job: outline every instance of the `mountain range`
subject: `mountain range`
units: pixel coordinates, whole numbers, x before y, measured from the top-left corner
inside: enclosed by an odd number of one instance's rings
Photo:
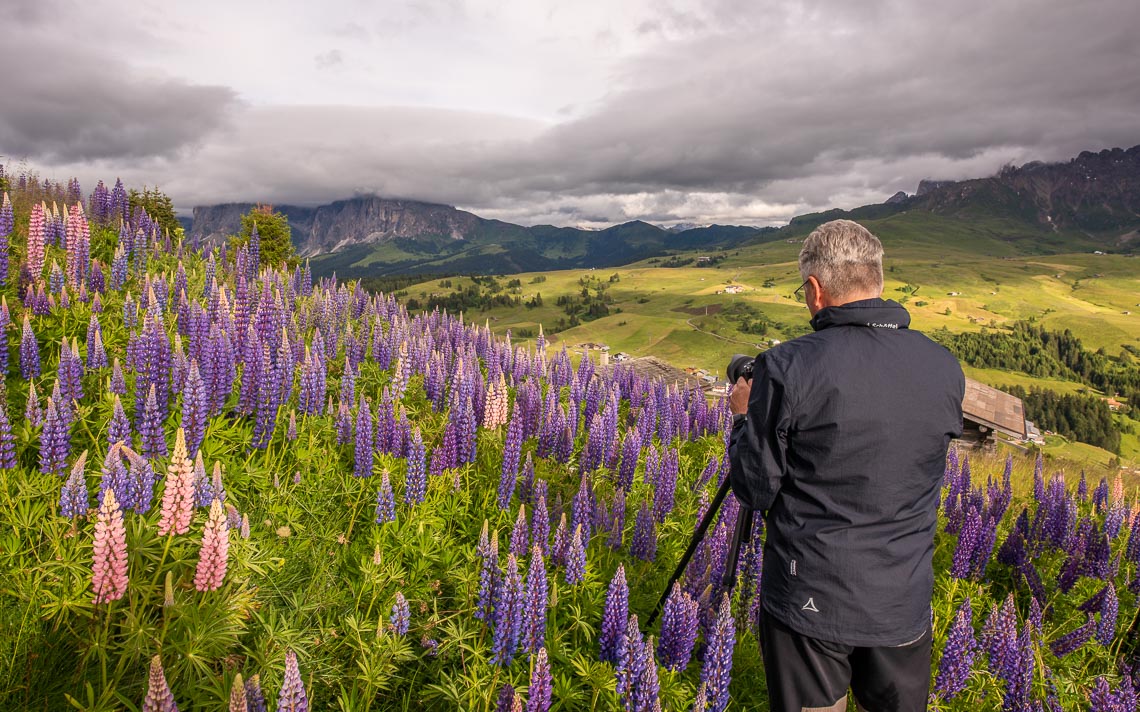
[[[314,207],[278,205],[274,208],[288,217],[296,250],[303,256],[314,257],[313,268],[319,275],[335,271],[343,278],[419,273],[501,273],[591,267],[608,267],[687,250],[717,250],[794,235],[835,218],[876,219],[918,210],[951,220],[1001,219],[1020,235],[1029,250],[1064,251],[1066,242],[1093,243],[1107,250],[1134,252],[1140,243],[1140,146],[1082,153],[1068,162],[1007,166],[991,177],[959,181],[922,181],[913,195],[900,192],[883,202],[849,210],[832,210],[797,217],[782,229],[724,225],[660,227],[638,220],[599,230],[544,225],[524,226],[485,218],[447,205],[369,196],[357,197]],[[241,215],[254,206],[248,202],[195,207],[188,235],[200,241],[217,241],[238,231]]]

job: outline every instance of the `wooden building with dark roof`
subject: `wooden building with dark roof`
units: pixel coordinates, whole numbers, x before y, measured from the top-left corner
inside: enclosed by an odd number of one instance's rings
[[[964,428],[964,433],[961,439],[964,443],[978,447],[991,443],[995,433],[999,432],[1016,441],[1024,441],[1027,437],[1024,407],[1021,399],[966,377],[965,392],[962,405]]]

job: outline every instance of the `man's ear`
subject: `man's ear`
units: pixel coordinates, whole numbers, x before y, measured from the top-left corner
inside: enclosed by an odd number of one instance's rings
[[[805,297],[811,312],[813,314],[823,308],[826,303],[826,295],[822,286],[815,275],[808,276],[809,287],[805,287]]]

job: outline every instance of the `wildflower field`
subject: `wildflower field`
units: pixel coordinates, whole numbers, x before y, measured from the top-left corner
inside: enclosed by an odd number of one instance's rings
[[[731,498],[653,627],[644,623],[726,470],[726,407],[695,391],[638,377],[538,346],[521,347],[450,314],[409,314],[393,297],[326,280],[314,284],[306,267],[263,264],[256,230],[247,244],[203,250],[161,232],[145,212],[130,210],[122,184],[91,192],[14,175],[0,211],[0,321],[6,340],[0,435],[0,709],[173,710],[714,710],[765,709],[766,697],[754,625],[761,598],[762,521],[741,558],[736,589],[720,586],[736,504]],[[1140,591],[1140,509],[1119,479],[1067,479],[1034,459],[978,459],[949,453],[935,559],[933,708],[948,710],[1136,710],[1137,595]]]

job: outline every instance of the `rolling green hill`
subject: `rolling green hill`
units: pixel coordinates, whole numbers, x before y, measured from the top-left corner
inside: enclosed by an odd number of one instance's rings
[[[809,330],[807,309],[791,295],[801,281],[796,260],[806,225],[795,225],[780,232],[781,239],[714,253],[706,251],[681,253],[681,257],[722,256],[713,266],[662,267],[666,260],[657,257],[613,269],[563,270],[525,273],[496,281],[497,291],[483,279],[478,292],[518,298],[519,305],[485,308],[472,304],[464,309],[470,321],[488,321],[495,332],[512,331],[516,338],[533,337],[541,323],[555,348],[563,345],[572,350],[584,343],[606,344],[612,352],[657,356],[681,367],[692,366],[720,373],[733,352],[753,353],[773,340],[786,340]],[[1128,345],[1140,350],[1140,261],[1132,255],[1098,255],[1077,234],[1066,237],[1083,251],[1050,254],[1025,236],[1004,232],[1003,220],[976,220],[921,211],[909,211],[862,222],[883,240],[885,251],[885,296],[901,301],[911,313],[914,327],[930,333],[941,328],[956,332],[996,328],[1029,319],[1053,331],[1070,330],[1087,348],[1118,357]],[[969,375],[996,386],[1042,387],[1060,392],[1098,394],[1088,385],[1065,379],[1041,379],[1014,372],[967,368]],[[400,291],[401,297],[423,307],[474,285],[469,277],[454,277],[441,286],[441,280],[426,281]],[[603,286],[606,315],[591,319],[581,312],[575,325],[557,297],[580,296],[584,283]],[[1108,462],[1114,454],[1055,438],[1045,449],[1081,461]],[[1123,435],[1120,455],[1127,461],[1140,462],[1140,443],[1134,435]],[[541,294],[542,306],[525,306]]]

